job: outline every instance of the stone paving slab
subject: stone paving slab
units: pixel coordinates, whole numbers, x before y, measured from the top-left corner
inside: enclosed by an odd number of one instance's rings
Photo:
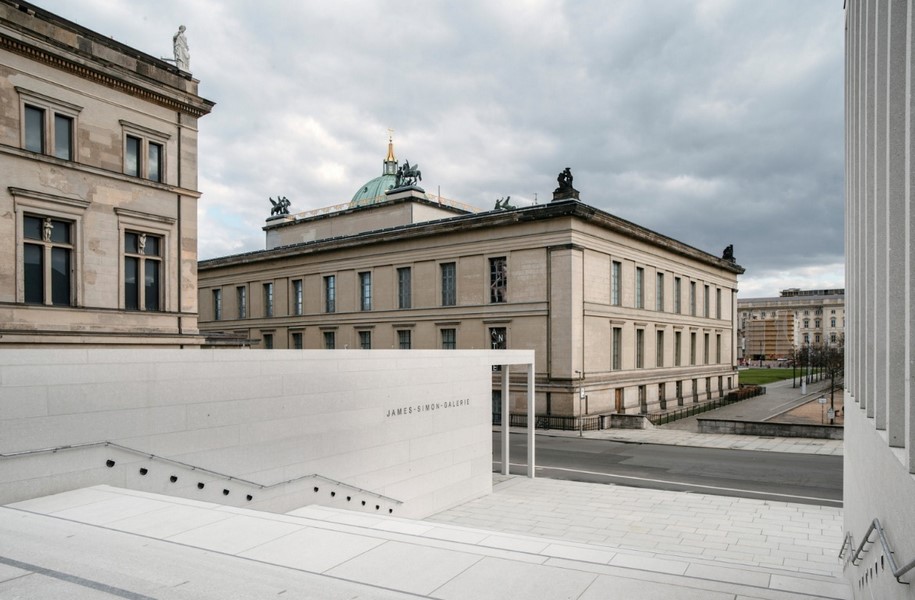
[[[0,564],[13,567],[1,573],[0,598],[26,587],[30,597],[167,599],[297,597],[322,598],[575,598],[579,599],[636,597],[655,600],[750,598],[773,600],[799,600],[812,597],[804,591],[831,580],[785,572],[777,579],[751,566],[718,564],[718,572],[701,571],[702,562],[656,556],[646,558],[644,554],[490,531],[471,532],[486,536],[477,542],[463,543],[426,535],[435,530],[470,531],[463,527],[379,516],[356,525],[348,522],[346,511],[319,507],[300,509],[303,516],[274,514],[201,503],[192,504],[158,495],[98,486],[95,503],[75,494],[78,506],[67,506],[67,493],[60,494],[53,502],[17,503],[16,508],[0,507]],[[164,528],[165,540],[153,529],[152,522],[167,523],[163,516],[172,502],[177,518],[189,528],[176,536],[174,527]],[[139,524],[143,506],[153,515],[143,536],[119,529],[119,524]],[[199,529],[192,526],[188,510],[232,515],[227,519],[206,519]],[[539,492],[515,478],[500,485],[530,495]],[[847,600],[847,589],[841,585],[816,597]],[[67,518],[31,511],[44,504]],[[119,509],[107,520],[100,509],[105,504]],[[209,531],[195,542],[187,537],[197,529]],[[240,517],[245,521],[233,536],[230,524]],[[250,519],[264,524],[256,536]],[[197,544],[218,545],[218,551]],[[79,522],[82,514],[92,522]]]
[[[670,557],[698,558],[764,568],[775,567],[785,571],[831,576],[841,573],[836,553],[842,542],[842,510],[830,507],[600,484],[499,475],[493,494],[429,517],[425,521],[484,527],[499,531],[516,531],[502,524],[510,520],[528,523],[524,533],[538,537],[541,531],[550,531],[546,537],[583,542],[596,546],[643,551]]]

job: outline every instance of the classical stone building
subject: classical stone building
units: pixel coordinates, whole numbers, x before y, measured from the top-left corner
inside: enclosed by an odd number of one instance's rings
[[[915,116],[911,93],[915,64],[912,48],[915,41],[915,8],[912,1],[876,0],[850,0],[846,3],[845,58],[845,108],[846,276],[847,294],[845,431],[844,520],[846,532],[845,571],[856,598],[909,599],[915,597],[912,584],[915,580],[915,379],[915,221],[912,177],[915,172],[915,142],[910,125]],[[871,528],[878,522],[882,532]]]
[[[202,261],[199,265],[200,329],[208,334],[227,333],[250,339],[260,348],[443,348],[450,349],[511,348],[536,350],[536,384],[539,414],[564,415],[651,411],[712,398],[737,387],[735,329],[737,275],[744,270],[731,260],[719,258],[571,199],[523,208],[476,213],[415,190],[375,195],[392,185],[383,180],[396,161],[390,149],[383,176],[359,188],[351,203],[332,210],[268,219],[266,250]]]
[[[198,83],[188,72],[26,3],[0,0],[0,173],[4,173],[0,195],[0,345],[199,345],[196,284],[197,192],[197,120],[214,106],[197,94]]]
[[[749,361],[791,358],[796,350],[807,345],[825,345],[841,343],[844,337],[845,319],[845,304],[844,289],[804,290],[794,288],[780,291],[780,297],[738,299],[738,355],[740,359]]]

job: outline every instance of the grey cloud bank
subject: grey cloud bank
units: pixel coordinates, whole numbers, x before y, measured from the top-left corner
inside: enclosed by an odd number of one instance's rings
[[[506,194],[517,204],[549,201],[558,171],[569,165],[585,202],[715,254],[733,242],[738,262],[748,270],[741,278],[741,297],[774,295],[784,287],[839,287],[843,285],[843,13],[841,3],[820,1],[697,1],[600,2],[293,2],[90,0],[79,3],[49,0],[38,5],[155,56],[171,56],[171,37],[179,24],[186,24],[194,77],[201,80],[201,94],[218,103],[213,113],[200,121],[201,259],[264,247],[261,226],[270,209],[268,196],[287,195],[295,212],[348,201],[358,186],[381,172],[388,126],[393,128],[397,157],[422,164],[425,189],[487,209]]]

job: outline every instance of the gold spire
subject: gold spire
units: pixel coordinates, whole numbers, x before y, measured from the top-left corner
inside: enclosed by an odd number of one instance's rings
[[[394,154],[393,144],[392,137],[394,129],[388,128],[389,136],[388,154],[385,160],[386,162],[390,161],[391,162],[398,162]]]

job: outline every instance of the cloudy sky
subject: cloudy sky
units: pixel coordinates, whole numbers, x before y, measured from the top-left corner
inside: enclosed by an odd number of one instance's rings
[[[180,23],[186,25],[193,75],[201,81],[200,94],[218,104],[200,123],[200,257],[205,258],[264,248],[263,226],[271,196],[287,195],[295,212],[347,202],[362,183],[380,174],[390,127],[398,157],[421,165],[425,190],[486,209],[508,194],[517,205],[549,201],[561,168],[572,168],[582,201],[717,255],[730,243],[746,273],[740,280],[740,297],[776,295],[781,288],[843,287],[843,13],[841,0],[617,0],[443,1],[191,0],[36,0],[39,6],[155,56],[171,57],[172,36]]]

